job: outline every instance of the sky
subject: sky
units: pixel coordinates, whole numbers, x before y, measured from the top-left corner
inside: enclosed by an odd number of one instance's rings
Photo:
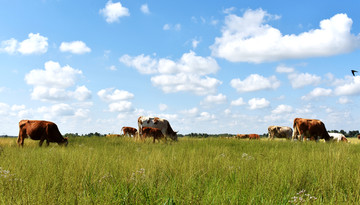
[[[167,119],[174,130],[181,134],[196,133],[220,134],[225,133],[267,133],[267,127],[271,125],[291,126],[295,117],[321,119],[328,130],[360,130],[360,109],[358,105],[360,93],[360,2],[347,0],[340,1],[308,0],[301,1],[235,0],[220,1],[216,0],[172,0],[113,0],[79,1],[61,0],[0,0],[0,120],[0,135],[18,135],[18,121],[25,119],[54,121],[62,133],[120,133],[122,126],[137,127],[137,117],[142,116],[155,116]],[[353,77],[351,70],[359,70]]]

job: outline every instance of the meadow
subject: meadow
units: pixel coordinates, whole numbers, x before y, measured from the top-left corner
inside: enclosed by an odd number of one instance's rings
[[[130,138],[116,137],[112,138],[98,137],[75,137],[69,139],[69,145],[64,148],[52,143],[49,147],[38,147],[38,142],[27,139],[23,148],[17,147],[15,138],[0,138],[0,204],[7,204],[302,204],[358,204],[360,200],[360,144],[356,143],[358,139],[351,139],[352,143],[335,143],[295,142],[283,140],[268,141],[267,139],[255,140],[244,140],[220,138],[180,138],[178,142],[162,142],[153,144],[150,140],[146,142],[136,142]]]

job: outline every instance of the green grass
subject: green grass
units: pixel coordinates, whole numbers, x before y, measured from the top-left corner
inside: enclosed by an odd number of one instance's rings
[[[360,200],[360,144],[328,143],[277,141],[262,140],[258,141],[213,138],[203,139],[180,138],[178,143],[166,143],[136,142],[128,138],[100,138],[96,137],[86,138],[70,138],[68,147],[62,147],[52,143],[50,147],[38,147],[38,143],[27,139],[23,148],[18,148],[15,143],[16,139],[0,139],[0,204],[7,204],[198,204],[277,204],[300,203],[300,196],[304,202],[316,204],[357,204]]]

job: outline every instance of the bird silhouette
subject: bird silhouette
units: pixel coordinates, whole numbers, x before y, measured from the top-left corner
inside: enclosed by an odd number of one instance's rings
[[[359,72],[355,70],[351,70],[351,71],[353,75],[354,76],[355,76],[355,72]]]

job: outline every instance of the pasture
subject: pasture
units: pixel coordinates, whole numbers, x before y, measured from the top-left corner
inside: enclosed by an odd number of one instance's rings
[[[136,142],[129,138],[115,137],[111,138],[99,137],[77,137],[69,139],[69,147],[61,147],[54,143],[47,147],[38,147],[38,141],[26,140],[23,148],[18,148],[14,138],[0,138],[0,204],[298,204],[302,203],[321,204],[358,204],[360,200],[360,144],[357,144],[357,139],[350,139],[351,143],[333,143],[295,142],[283,140],[268,141],[267,139],[255,140],[246,140],[218,138],[195,139],[191,138],[180,138],[178,142],[157,143],[145,142]]]

